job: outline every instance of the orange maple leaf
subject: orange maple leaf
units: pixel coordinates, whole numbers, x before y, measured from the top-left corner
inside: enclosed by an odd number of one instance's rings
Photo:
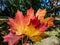
[[[54,26],[54,22],[53,24],[54,18],[51,17],[45,18],[44,17],[46,13],[46,9],[41,10],[43,9],[38,9],[37,13],[36,14],[36,18],[37,16],[41,23],[43,22],[47,22],[48,26],[48,27],[53,26]]]
[[[28,36],[32,41],[40,41],[41,37],[39,36],[43,34],[42,33],[44,34],[45,30],[47,30],[49,27],[55,25],[53,24],[54,18],[49,18],[51,17],[45,18],[44,17],[46,13],[46,9],[42,10],[43,9],[39,9],[36,14],[35,16],[34,11],[31,7],[28,11],[27,9],[27,13],[24,17],[22,12],[18,10],[14,18],[9,18],[8,24],[10,25],[10,31],[14,32],[15,33],[17,34],[15,35],[20,35],[24,34]]]

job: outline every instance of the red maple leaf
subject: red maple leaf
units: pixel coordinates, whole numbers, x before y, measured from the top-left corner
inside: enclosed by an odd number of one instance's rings
[[[21,36],[17,36],[17,35],[11,32],[9,34],[3,37],[4,38],[4,42],[8,42],[8,45],[13,45],[17,43],[19,39],[23,37],[21,34]]]

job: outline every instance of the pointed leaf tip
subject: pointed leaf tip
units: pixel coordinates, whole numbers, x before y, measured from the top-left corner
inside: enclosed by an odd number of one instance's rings
[[[34,11],[32,7],[31,8],[27,10],[27,15],[32,16],[34,16]]]
[[[39,8],[36,14],[36,17],[38,17],[38,19],[43,19],[46,13],[46,9],[41,9]]]

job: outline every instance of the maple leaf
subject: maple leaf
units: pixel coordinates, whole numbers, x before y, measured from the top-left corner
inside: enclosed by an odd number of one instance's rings
[[[38,9],[38,10],[36,14],[36,18],[37,16],[41,23],[45,22],[43,23],[47,22],[48,26],[47,24],[48,28],[51,26],[54,26],[54,23],[53,22],[55,19],[51,17],[44,18],[44,17],[46,13],[46,9],[41,10],[43,9]]]
[[[44,34],[45,30],[47,30],[49,27],[55,25],[53,24],[54,18],[49,18],[51,17],[45,18],[44,17],[46,13],[46,9],[42,10],[43,9],[39,9],[35,15],[34,12],[34,11],[31,7],[28,11],[27,9],[27,13],[24,17],[22,12],[18,10],[17,13],[16,13],[14,18],[9,18],[8,24],[10,25],[10,32],[12,32],[17,33],[14,35],[21,35],[25,34],[26,35],[33,41],[40,41],[42,38],[39,36],[42,35],[42,32]],[[43,35],[43,36],[44,36],[44,35]]]
[[[19,39],[23,37],[24,36],[18,36],[11,32],[9,34],[3,37],[4,38],[4,42],[8,42],[8,45],[13,45],[17,43]]]
[[[23,16],[22,12],[18,10],[15,17],[13,18],[9,18],[8,24],[10,25],[10,29],[12,32],[16,32],[17,36],[18,35],[24,34],[24,30],[25,26],[29,24],[30,20],[31,18],[32,20],[32,16],[34,19],[34,11],[31,7],[31,9],[27,10],[27,15],[25,16]]]

